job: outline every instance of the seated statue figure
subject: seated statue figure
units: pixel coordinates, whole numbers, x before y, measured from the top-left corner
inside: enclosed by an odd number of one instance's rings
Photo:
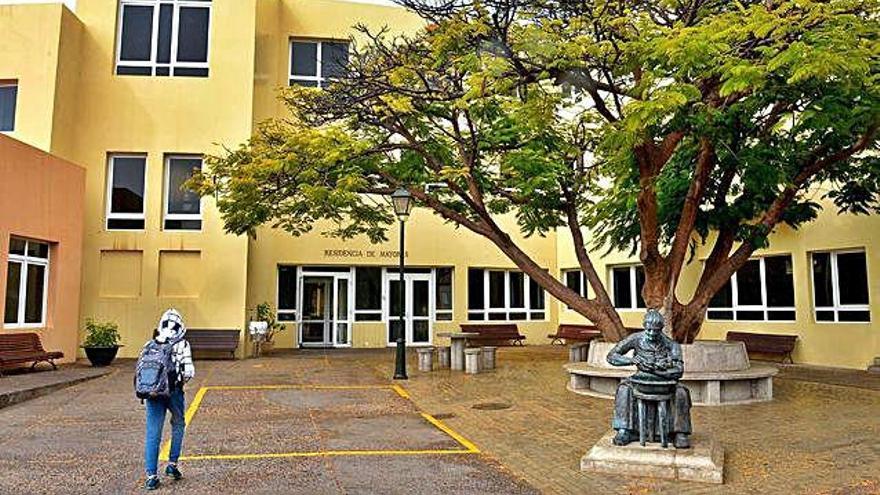
[[[683,374],[684,368],[681,346],[662,332],[664,325],[664,318],[657,310],[649,309],[645,317],[644,331],[635,333],[620,341],[607,355],[607,361],[614,366],[636,365],[637,372],[620,383],[616,393],[612,427],[617,432],[612,442],[616,445],[625,445],[639,438],[639,427],[634,387],[649,385],[653,382],[670,384],[670,392],[672,396],[672,405],[666,427],[675,448],[690,448],[689,435],[693,432],[690,417],[691,399],[688,389],[677,382]],[[656,441],[656,436],[652,426],[645,436],[651,441]],[[632,357],[627,355],[632,350]]]

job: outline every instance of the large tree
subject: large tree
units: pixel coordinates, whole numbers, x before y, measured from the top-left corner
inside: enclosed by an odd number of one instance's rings
[[[393,219],[388,203],[376,196],[405,186],[421,206],[489,240],[546,291],[598,325],[608,339],[621,338],[625,330],[590,256],[607,248],[637,251],[647,276],[642,295],[648,306],[662,309],[677,341],[691,342],[697,334],[711,298],[782,223],[795,228],[815,218],[824,199],[842,211],[865,214],[880,209],[880,169],[876,155],[880,117],[880,29],[877,0],[728,1],[724,0],[450,0],[401,0],[425,20],[425,30],[401,37],[360,27],[345,71],[325,89],[291,87],[282,93],[291,115],[263,124],[248,143],[210,160],[209,170],[195,182],[203,194],[215,194],[228,231],[249,234],[264,223],[302,235],[320,220],[331,220],[329,234],[344,237],[363,235],[380,242]],[[543,235],[558,229],[569,230],[580,267],[594,295],[584,299],[537,264],[496,220],[503,214],[514,214],[524,235]],[[699,244],[706,244],[704,267],[693,295],[686,300],[676,291],[681,271]]]

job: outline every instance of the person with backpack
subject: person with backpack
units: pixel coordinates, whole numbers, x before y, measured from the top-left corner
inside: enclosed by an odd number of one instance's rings
[[[154,491],[161,484],[158,475],[158,456],[166,412],[170,410],[172,431],[169,461],[164,473],[175,481],[181,479],[182,475],[176,464],[181,452],[185,426],[185,409],[184,384],[193,378],[195,371],[189,343],[185,339],[186,328],[180,314],[174,309],[169,309],[162,316],[152,339],[145,344],[138,359],[135,376],[136,395],[146,404],[145,447],[144,451],[146,476],[145,489]]]

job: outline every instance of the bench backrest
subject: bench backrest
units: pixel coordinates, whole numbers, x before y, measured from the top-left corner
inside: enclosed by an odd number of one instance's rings
[[[557,334],[558,335],[563,338],[567,337],[588,337],[601,335],[601,333],[595,325],[565,324],[559,324]]]
[[[0,334],[0,353],[5,352],[40,351],[44,351],[38,334],[34,333],[11,333],[7,334]]]
[[[236,329],[187,329],[186,338],[193,349],[222,348],[237,348],[240,338],[240,330]]]
[[[744,342],[748,351],[774,353],[788,353],[793,351],[798,335],[776,334],[766,334],[731,331],[727,333],[727,340]]]
[[[500,338],[509,336],[514,337],[520,336],[517,325],[515,324],[464,324],[460,325],[462,332],[474,332],[482,335],[495,337],[496,336]]]

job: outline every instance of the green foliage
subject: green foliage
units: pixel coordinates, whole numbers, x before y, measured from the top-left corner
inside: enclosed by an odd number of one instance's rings
[[[83,343],[83,347],[114,347],[119,345],[120,337],[118,330],[118,326],[115,322],[109,321],[101,321],[91,318],[87,318],[85,323],[86,335]]]
[[[284,325],[277,322],[276,316],[276,312],[268,302],[263,302],[256,305],[254,309],[254,316],[252,321],[263,321],[267,323],[267,330],[265,336],[266,342],[271,342],[275,334],[284,330]]]

